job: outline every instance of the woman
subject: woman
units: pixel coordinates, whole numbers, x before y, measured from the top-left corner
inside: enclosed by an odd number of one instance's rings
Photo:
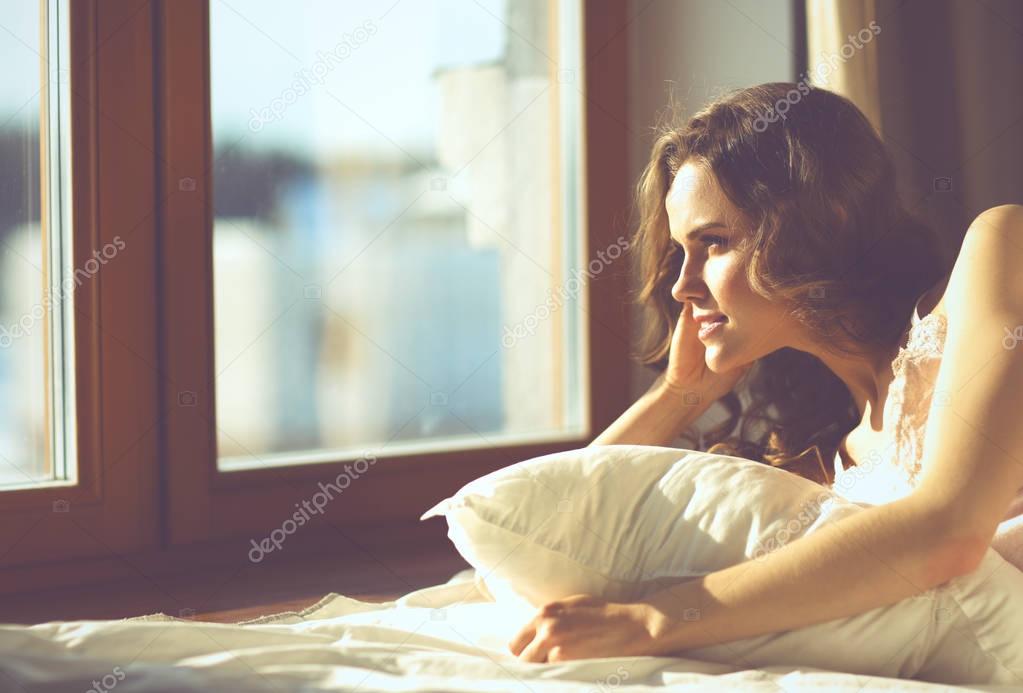
[[[638,603],[611,603],[585,594],[546,604],[509,644],[510,651],[525,661],[542,662],[594,657],[668,654],[850,616],[902,600],[974,570],[995,538],[1011,562],[1009,532],[1023,496],[1023,352],[1007,345],[1023,314],[1023,206],[1007,204],[984,211],[971,223],[955,262],[946,261],[932,232],[909,214],[897,197],[893,164],[870,124],[850,101],[824,89],[774,82],[729,94],[660,136],[637,190],[641,218],[634,244],[645,283],[638,297],[655,312],[644,362],[664,369],[650,390],[592,443],[670,445],[678,433],[720,398],[732,417],[710,435],[711,451],[746,456],[812,477],[851,498],[875,503],[853,517],[788,544],[767,556],[672,586]],[[753,402],[745,411],[733,388],[744,378]],[[693,606],[701,611],[697,622],[682,616]],[[724,439],[740,423],[739,436]]]

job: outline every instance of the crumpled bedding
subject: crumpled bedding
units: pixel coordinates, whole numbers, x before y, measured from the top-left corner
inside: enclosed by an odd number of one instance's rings
[[[522,625],[522,613],[496,602],[478,588],[472,568],[454,575],[449,582],[408,593],[398,600],[376,604],[330,594],[308,609],[235,624],[214,624],[173,618],[162,614],[118,621],[54,622],[32,626],[0,625],[0,691],[115,691],[119,693],[161,691],[359,691],[364,693],[406,691],[504,691],[563,692],[684,690],[715,691],[849,691],[948,691],[956,688],[912,681],[779,666],[756,669],[666,657],[619,657],[541,664],[522,662],[508,652],[507,643]],[[960,691],[1011,691],[1019,688],[1006,686],[971,686]]]

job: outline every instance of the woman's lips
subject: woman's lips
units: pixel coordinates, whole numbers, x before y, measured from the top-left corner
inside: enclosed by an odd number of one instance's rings
[[[701,323],[698,333],[698,337],[702,340],[714,335],[721,331],[727,321],[727,318],[723,316],[719,316],[718,318]]]

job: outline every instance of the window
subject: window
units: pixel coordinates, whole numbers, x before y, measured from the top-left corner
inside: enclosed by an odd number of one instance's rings
[[[213,169],[214,323],[217,449],[221,470],[358,457],[366,450],[438,450],[578,437],[584,434],[586,346],[579,270],[584,267],[579,206],[580,56],[578,3],[437,0],[384,5],[374,2],[304,2],[299,10],[270,0],[240,4],[216,0],[210,4]]]
[[[50,482],[75,481],[74,410],[73,386],[72,309],[75,285],[91,276],[85,268],[74,269],[71,256],[69,122],[69,72],[68,3],[52,0],[40,3],[7,3],[0,7],[0,58],[7,67],[0,89],[0,150],[4,164],[0,209],[0,394],[5,406],[5,415],[0,418],[0,488],[32,487]]]
[[[238,555],[293,513],[295,505],[369,452],[376,462],[356,487],[310,523],[335,535],[440,538],[442,533],[417,521],[423,510],[471,479],[526,458],[583,445],[628,405],[624,263],[616,267],[630,196],[621,105],[626,104],[622,31],[627,22],[621,3],[541,2],[309,3],[282,12],[273,2],[110,0],[49,0],[0,10],[0,50],[10,68],[0,91],[0,134],[8,183],[0,188],[0,320],[0,384],[10,413],[0,424],[0,454],[20,466],[0,465],[0,593],[182,564]],[[39,304],[46,311],[21,334],[12,329]],[[54,571],[46,562],[85,558],[73,571]]]
[[[3,265],[0,317],[6,338],[0,350],[0,387],[4,387],[5,419],[0,425],[1,455],[20,465],[12,478],[8,464],[0,491],[0,592],[30,589],[80,579],[90,573],[86,563],[78,563],[74,571],[47,569],[45,562],[90,558],[99,572],[109,574],[122,555],[157,548],[159,540],[159,490],[160,376],[154,271],[157,216],[153,80],[153,15],[148,4],[131,1],[50,0],[37,3],[6,3],[0,13],[0,47],[9,70],[0,90],[0,108],[8,108],[0,129],[7,180],[0,190],[0,261]]]

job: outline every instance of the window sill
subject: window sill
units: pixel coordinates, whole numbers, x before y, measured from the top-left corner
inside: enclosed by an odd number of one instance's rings
[[[26,591],[5,597],[0,622],[30,624],[59,620],[115,619],[160,613],[175,617],[222,623],[233,623],[275,613],[302,610],[332,592],[364,601],[377,602],[392,600],[414,590],[444,582],[468,565],[449,543],[427,542],[374,547],[368,551],[342,551],[336,540],[324,550],[325,542],[321,541],[317,551],[301,550],[270,557],[257,565],[247,561],[203,566],[189,571],[163,575],[138,570],[133,578],[41,591]],[[51,570],[75,570],[73,562]]]

